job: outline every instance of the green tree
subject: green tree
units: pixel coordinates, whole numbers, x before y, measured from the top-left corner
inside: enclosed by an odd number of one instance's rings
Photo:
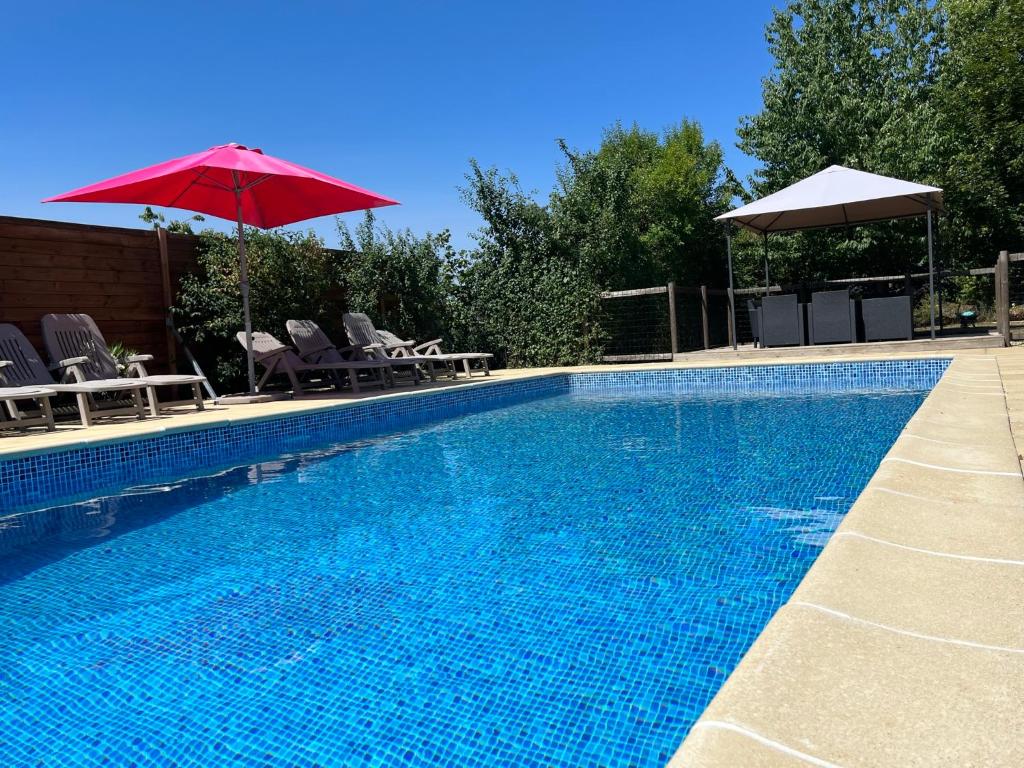
[[[753,197],[769,194],[833,164],[924,182],[941,182],[938,118],[933,95],[945,46],[945,19],[942,7],[929,0],[792,0],[776,11],[766,29],[767,46],[775,61],[773,70],[763,82],[763,107],[760,113],[740,119],[739,147],[762,162],[750,184]],[[774,279],[795,280],[864,273],[893,273],[921,264],[924,253],[921,222],[906,222],[778,237],[773,247]],[[759,247],[751,245],[747,260],[760,261]]]
[[[453,326],[463,329],[460,336],[473,346],[494,351],[510,365],[549,365],[593,362],[600,358],[604,337],[600,322],[600,291],[661,284],[674,279],[688,284],[724,280],[724,248],[720,230],[712,218],[726,208],[731,187],[718,144],[705,141],[699,124],[687,120],[661,133],[616,125],[607,130],[597,150],[577,151],[560,142],[566,161],[557,171],[557,185],[544,206],[522,190],[513,174],[505,176],[472,162],[463,197],[486,223],[477,236],[477,247],[454,279]]]
[[[464,200],[483,217],[485,224],[477,235],[477,247],[459,277],[456,292],[456,305],[464,308],[456,323],[463,329],[462,337],[476,348],[495,352],[500,363],[514,366],[570,364],[592,362],[600,356],[601,332],[597,322],[599,289],[596,277],[579,256],[563,250],[553,236],[552,214],[523,191],[514,175],[503,176],[493,169],[483,170],[474,160],[463,193]]]
[[[998,250],[1024,250],[1024,33],[1024,0],[945,0],[949,15],[948,30],[949,51],[943,60],[937,99],[940,117],[941,151],[947,207],[945,240],[949,248],[989,264]]]
[[[721,280],[724,260],[719,228],[713,226],[713,217],[726,209],[729,197],[720,145],[706,142],[699,124],[685,120],[660,135],[634,126],[628,130],[618,124],[607,130],[597,151],[578,152],[569,149],[564,140],[559,144],[568,161],[558,172],[559,187],[550,198],[554,237],[563,249],[574,253],[604,288],[613,289],[661,284],[673,278],[689,285]]]

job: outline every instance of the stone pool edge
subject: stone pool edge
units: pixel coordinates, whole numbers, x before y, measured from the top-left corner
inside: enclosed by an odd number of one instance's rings
[[[1024,477],[1021,472],[1021,411],[1024,407],[1024,353],[1007,349],[1003,354],[958,354],[903,431],[790,600],[777,611],[682,743],[669,765],[708,768],[740,766],[1024,765],[1024,591]]]

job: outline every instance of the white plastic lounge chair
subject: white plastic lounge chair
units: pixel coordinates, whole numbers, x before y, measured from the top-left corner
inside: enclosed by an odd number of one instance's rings
[[[55,430],[50,398],[57,394],[54,390],[36,386],[7,387],[3,369],[13,366],[13,362],[0,359],[0,402],[4,407],[0,412],[0,430],[15,428],[20,429],[35,426],[45,426],[48,432]],[[35,401],[38,411],[25,411],[17,404],[28,400]]]
[[[380,376],[374,380],[383,389],[386,376],[386,366],[377,361],[306,362],[300,358],[292,348],[282,343],[270,334],[262,332],[253,332],[252,337],[254,359],[264,367],[265,372],[256,385],[258,391],[272,375],[279,373],[288,376],[295,397],[303,397],[311,384],[301,381],[300,374],[319,372],[327,374],[330,384],[337,389],[342,382],[338,374],[346,373],[354,393],[359,393],[358,371],[374,372]],[[246,343],[245,332],[239,332],[235,337],[244,348]]]
[[[41,320],[44,341],[54,368],[58,368],[78,382],[116,379],[120,377],[118,366],[96,324],[88,314],[47,314]],[[206,377],[190,374],[148,374],[144,364],[153,360],[153,355],[141,354],[128,358],[127,379],[143,382],[146,388],[151,414],[158,417],[167,408],[184,405],[193,405],[200,411],[205,408],[201,389]],[[192,398],[171,402],[160,402],[156,393],[156,387],[189,386],[192,391]]]
[[[141,381],[130,379],[107,379],[68,383],[56,383],[33,346],[18,328],[10,324],[0,324],[0,357],[9,363],[0,372],[6,385],[20,387],[39,387],[60,394],[71,394],[76,397],[79,416],[83,426],[90,426],[97,416],[132,415],[144,420],[146,414],[141,391],[147,386]],[[118,393],[129,398],[128,405],[123,400],[107,401],[97,397],[109,393]],[[66,363],[85,363],[87,358],[73,358]]]
[[[388,361],[393,368],[405,367],[410,370],[414,384],[419,384],[419,365],[424,366],[427,370],[431,381],[436,381],[435,363],[439,360],[425,355],[401,354],[397,348],[388,346],[383,340],[367,315],[363,313],[345,313],[343,317],[343,322],[351,343],[361,348],[366,355],[372,359]]]
[[[415,341],[405,341],[386,330],[378,329],[377,332],[388,350],[392,350],[392,357],[415,356],[421,355],[434,358],[446,364],[453,378],[457,378],[457,370],[455,364],[460,362],[467,377],[472,377],[472,362],[478,362],[485,376],[489,376],[489,359],[493,358],[493,354],[478,352],[452,353],[445,353],[441,348],[442,339],[439,338],[417,344]]]
[[[339,348],[335,346],[330,339],[315,322],[308,320],[287,320],[286,327],[293,344],[304,362],[311,364],[328,363],[363,363],[352,368],[356,376],[360,370],[366,370],[375,383],[393,384],[390,360],[368,360],[361,348],[351,345]]]

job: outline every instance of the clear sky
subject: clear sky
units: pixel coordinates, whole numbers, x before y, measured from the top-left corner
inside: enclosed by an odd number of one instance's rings
[[[772,11],[770,2],[665,0],[661,2],[470,1],[174,3],[37,1],[4,3],[0,37],[0,72],[4,73],[0,113],[0,214],[139,227],[137,206],[39,203],[40,199],[126,171],[230,141],[249,145],[398,199],[403,205],[378,212],[389,225],[418,231],[451,228],[456,245],[467,245],[479,222],[458,197],[470,158],[517,173],[525,187],[546,196],[554,182],[558,136],[579,148],[596,147],[603,128],[617,120],[657,130],[686,117],[697,119],[724,147],[728,164],[743,178],[754,164],[734,147],[738,116],[760,109],[760,82],[770,66],[762,31]],[[309,222],[332,246],[337,242],[332,217]],[[353,224],[361,214],[345,215]]]

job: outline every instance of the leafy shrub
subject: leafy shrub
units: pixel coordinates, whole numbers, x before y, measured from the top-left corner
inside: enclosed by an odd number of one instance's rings
[[[270,332],[287,343],[285,324],[288,319],[315,319],[329,335],[341,333],[341,315],[344,310],[340,256],[328,250],[314,232],[267,231],[248,227],[245,231],[250,289],[250,303],[253,329]],[[198,270],[183,277],[173,310],[178,327],[193,353],[217,388],[224,391],[238,391],[247,388],[245,354],[234,335],[244,327],[236,237],[207,230],[199,235]]]
[[[377,327],[388,330],[403,338],[421,340],[444,338],[449,345],[454,341],[451,337],[450,299],[463,262],[451,246],[449,233],[445,230],[437,234],[427,233],[420,238],[407,230],[396,232],[377,224],[372,212],[368,211],[353,233],[339,218],[338,230],[343,250],[342,275],[348,308],[368,314]]]

